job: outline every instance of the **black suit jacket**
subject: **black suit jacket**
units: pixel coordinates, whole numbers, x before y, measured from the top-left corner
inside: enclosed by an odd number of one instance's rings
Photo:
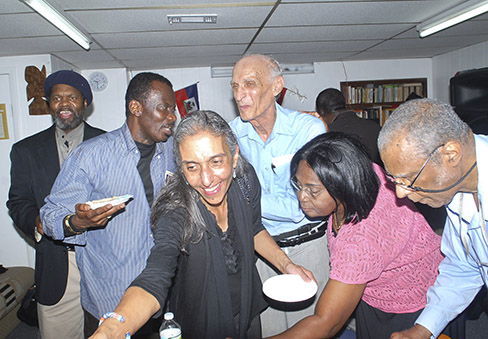
[[[55,124],[47,129],[24,139],[14,144],[10,153],[11,163],[11,183],[7,205],[10,215],[14,222],[24,233],[28,237],[34,240],[35,221],[44,202],[45,197],[49,194],[60,169],[59,160],[55,136]],[[64,293],[66,288],[68,270],[67,247],[62,242],[53,240],[43,235],[41,242],[36,243],[35,281],[37,288],[37,301],[44,305],[54,305],[60,300]],[[85,121],[84,134],[84,141],[103,133],[105,131],[90,126]]]
[[[379,124],[372,120],[360,118],[352,111],[347,111],[337,115],[336,119],[328,125],[328,131],[335,132],[342,132],[351,135],[356,135],[362,142],[369,154],[372,161],[383,167],[383,165],[378,151],[377,142],[378,136],[381,129]]]

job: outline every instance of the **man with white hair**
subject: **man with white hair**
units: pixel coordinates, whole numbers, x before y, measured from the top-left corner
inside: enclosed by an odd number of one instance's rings
[[[255,168],[262,188],[262,222],[279,246],[283,248],[293,262],[312,271],[319,285],[318,296],[329,278],[329,258],[325,234],[326,224],[322,222],[313,222],[306,217],[300,208],[297,197],[290,183],[290,162],[292,157],[303,145],[314,137],[325,132],[325,127],[321,120],[313,116],[284,108],[277,104],[275,98],[282,91],[284,84],[281,68],[275,59],[262,55],[248,55],[239,60],[234,67],[231,85],[240,116],[229,123],[237,136],[241,152],[244,156]],[[293,325],[303,317],[313,314],[315,303],[302,310],[286,312],[271,308],[262,313],[263,337],[280,333]],[[260,259],[257,265],[262,281],[277,274],[271,267]]]

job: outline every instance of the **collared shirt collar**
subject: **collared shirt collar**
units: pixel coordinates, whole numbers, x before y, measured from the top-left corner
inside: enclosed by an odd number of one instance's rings
[[[126,121],[121,128],[122,135],[125,142],[127,152],[130,153],[134,151],[138,151],[138,149],[127,123]],[[160,154],[164,152],[164,143],[170,143],[170,145],[172,141],[172,137],[171,137],[165,142],[160,142],[156,143],[156,148],[155,155]]]
[[[288,113],[292,111],[283,107],[276,103],[275,105],[276,109],[276,120],[274,126],[273,131],[270,138],[275,134],[289,135],[292,136],[295,134],[293,123],[290,118]]]
[[[488,157],[486,156],[488,153],[488,136],[474,134],[475,142],[476,156],[478,175],[478,197],[482,204],[483,212],[486,220],[488,216],[488,201],[483,201],[482,200],[482,196],[488,196],[488,192],[483,191],[488,189],[488,177],[482,174],[488,172]]]
[[[283,107],[276,103],[275,102],[276,114],[276,119],[271,133],[269,138],[267,142],[273,140],[274,136],[278,134],[287,135],[294,135],[293,125],[287,113],[292,111]],[[253,140],[263,142],[251,123],[248,121],[243,121],[241,118],[242,125],[235,126],[240,129],[240,133],[239,133],[241,137],[247,137]]]
[[[60,159],[60,166],[74,148],[76,148],[83,141],[84,133],[84,121],[81,124],[72,130],[68,133],[67,133],[56,125],[55,130],[55,137],[57,146],[59,161]]]

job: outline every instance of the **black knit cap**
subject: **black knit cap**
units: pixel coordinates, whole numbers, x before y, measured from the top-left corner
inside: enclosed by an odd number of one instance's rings
[[[81,92],[86,100],[88,106],[92,101],[93,97],[92,92],[90,86],[88,82],[83,76],[78,73],[71,70],[61,70],[51,74],[47,77],[44,83],[44,89],[45,97],[49,98],[51,93],[52,87],[58,84],[65,84],[71,86]]]

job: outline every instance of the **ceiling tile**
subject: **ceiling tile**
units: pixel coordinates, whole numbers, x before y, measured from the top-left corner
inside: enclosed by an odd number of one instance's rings
[[[414,23],[422,21],[449,8],[454,4],[461,2],[457,0],[444,0],[442,1],[377,1],[365,2],[325,2],[285,3],[279,6],[269,21],[269,26],[293,25],[356,24],[393,23]],[[295,14],[300,12],[300,16]]]
[[[85,51],[27,6],[18,0],[1,0],[0,8],[0,56],[52,54],[80,69],[127,67],[133,70],[142,69],[159,69],[169,67],[197,67],[213,65],[233,65],[246,50],[256,53],[272,54],[284,63],[296,63],[328,61],[410,58],[428,58],[488,40],[488,13],[423,39],[419,38],[415,27],[423,21],[467,0],[280,0],[165,0],[47,0],[93,40],[90,51]],[[166,15],[181,14],[218,13],[217,25],[168,24]]]
[[[286,43],[288,42],[276,43],[254,44],[250,49],[251,52],[256,53],[269,54],[289,52],[292,53],[301,53],[305,54],[312,53],[329,52],[327,51],[336,52],[343,52],[360,51],[366,49],[379,43],[381,40],[363,40],[359,41],[342,41],[320,42]]]
[[[211,29],[239,27],[243,28],[250,27],[259,27],[271,9],[271,7],[267,7],[254,6],[236,9],[232,8],[212,8],[212,11],[190,8],[183,11],[174,9],[134,10],[83,11],[70,13],[78,22],[82,22],[85,29],[90,33],[132,32],[159,31],[190,29],[194,30],[211,28]],[[177,24],[169,25],[167,18],[167,14],[217,14],[217,24]]]
[[[107,48],[126,48],[149,47],[174,46],[187,46],[210,45],[241,43],[247,44],[256,32],[256,29],[214,29],[212,30],[200,30],[184,31],[162,32],[149,32],[127,33],[105,34],[93,34],[94,39]]]
[[[357,40],[386,39],[405,31],[413,26],[409,24],[376,25],[346,25],[324,26],[308,26],[290,27],[286,28],[286,34],[283,34],[283,27],[267,27],[262,30],[256,40],[256,42],[269,42],[292,41],[320,41],[343,40]]]

